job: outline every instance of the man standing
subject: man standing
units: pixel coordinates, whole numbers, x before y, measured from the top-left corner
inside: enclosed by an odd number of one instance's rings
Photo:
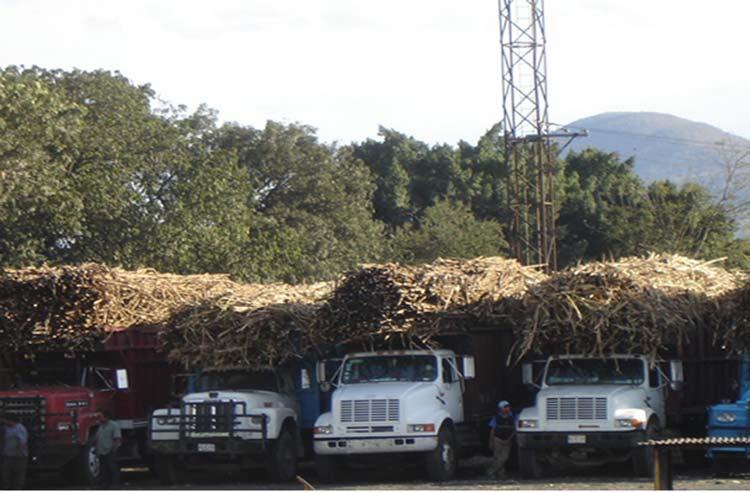
[[[95,442],[95,451],[100,463],[101,473],[101,485],[102,489],[108,489],[119,484],[119,466],[117,463],[117,451],[121,443],[121,432],[120,428],[116,422],[112,421],[110,411],[103,409],[100,413],[100,425],[96,433]]]
[[[2,421],[5,425],[2,468],[2,481],[3,489],[23,489],[25,484],[26,472],[28,461],[28,432],[24,425],[13,415],[7,414],[2,417]]]
[[[498,403],[497,414],[489,421],[490,433],[489,442],[493,450],[493,460],[492,464],[488,470],[488,474],[497,479],[505,479],[505,465],[509,457],[512,444],[512,440],[515,433],[515,421],[509,401],[502,400]]]

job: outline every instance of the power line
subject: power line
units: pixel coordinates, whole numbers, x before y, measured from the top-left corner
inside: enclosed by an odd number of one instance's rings
[[[703,140],[689,139],[685,138],[662,136],[651,134],[647,134],[598,128],[586,127],[587,130],[592,131],[613,134],[632,136],[675,143],[683,143],[720,149],[737,149],[750,150],[750,145],[746,144],[738,144],[735,140],[725,144],[714,142],[710,142]],[[574,127],[566,127],[570,128]]]

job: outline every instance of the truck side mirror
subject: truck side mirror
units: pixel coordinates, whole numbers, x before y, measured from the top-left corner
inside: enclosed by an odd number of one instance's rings
[[[678,360],[670,360],[670,372],[671,388],[674,390],[679,390],[681,387],[684,380],[683,369],[682,362]]]
[[[320,384],[326,381],[326,366],[325,361],[317,361],[316,364],[316,381]]]
[[[305,389],[309,389],[311,386],[310,376],[310,372],[305,368],[300,369],[300,388],[304,390]]]
[[[118,390],[128,390],[129,386],[127,369],[117,369],[115,373],[116,375],[116,386]]]
[[[473,356],[462,356],[462,374],[465,379],[473,379],[476,377],[475,360]]]
[[[529,386],[534,386],[533,371],[533,365],[530,363],[524,363],[522,366],[522,384]]]

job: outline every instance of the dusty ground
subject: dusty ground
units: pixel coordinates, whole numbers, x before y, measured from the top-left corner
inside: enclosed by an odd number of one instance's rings
[[[311,464],[302,464],[298,473],[317,489],[342,490],[458,490],[462,489],[483,490],[487,489],[510,490],[601,490],[610,489],[633,490],[653,490],[653,482],[649,479],[634,478],[627,467],[611,467],[585,470],[540,480],[521,480],[514,477],[504,481],[483,479],[483,469],[489,459],[482,457],[475,457],[463,463],[456,480],[445,483],[433,483],[425,481],[422,468],[417,466],[396,465],[369,469],[348,470],[336,484],[323,484],[318,481]],[[171,487],[164,487],[145,470],[124,470],[122,476],[123,489],[144,490],[164,489],[215,490],[265,490],[269,489],[300,490],[303,486],[297,482],[285,484],[272,484],[263,470],[237,472],[230,468],[225,470],[193,471],[189,474],[185,483]],[[697,490],[750,490],[750,464],[746,472],[735,474],[725,479],[713,478],[706,468],[690,469],[683,467],[675,474],[674,489]],[[71,489],[72,487],[62,483],[57,477],[33,478],[27,486],[36,489]]]

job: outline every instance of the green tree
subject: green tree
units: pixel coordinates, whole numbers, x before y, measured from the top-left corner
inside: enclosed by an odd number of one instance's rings
[[[258,279],[283,279],[291,282],[310,279],[329,278],[360,263],[379,259],[384,252],[383,224],[373,219],[372,196],[374,188],[371,176],[364,164],[352,154],[350,149],[340,149],[319,143],[312,128],[298,124],[283,125],[270,121],[262,131],[230,125],[222,129],[221,145],[234,149],[250,178],[251,202],[258,217],[250,231],[249,251],[265,259],[258,273]]]
[[[441,200],[426,210],[419,226],[409,225],[399,228],[393,238],[394,256],[396,260],[411,263],[428,263],[439,257],[458,258],[471,258],[482,256],[507,255],[507,244],[504,239],[501,225],[491,220],[477,220],[466,204],[449,200]]]
[[[68,100],[62,91],[48,83],[38,71],[9,67],[0,71],[0,265],[13,266],[39,263],[55,256],[57,251],[65,246],[65,239],[71,238],[80,226],[80,217],[84,206],[75,190],[76,184],[71,174],[74,161],[70,151],[76,147],[81,135],[86,109]]]
[[[603,258],[615,258],[642,252],[644,248],[644,240],[651,222],[653,212],[647,199],[642,182],[635,173],[633,160],[621,161],[617,155],[591,149],[578,153],[570,153],[566,159],[562,182],[563,189],[558,220],[559,254],[561,265],[568,265],[580,260],[599,260]]]

